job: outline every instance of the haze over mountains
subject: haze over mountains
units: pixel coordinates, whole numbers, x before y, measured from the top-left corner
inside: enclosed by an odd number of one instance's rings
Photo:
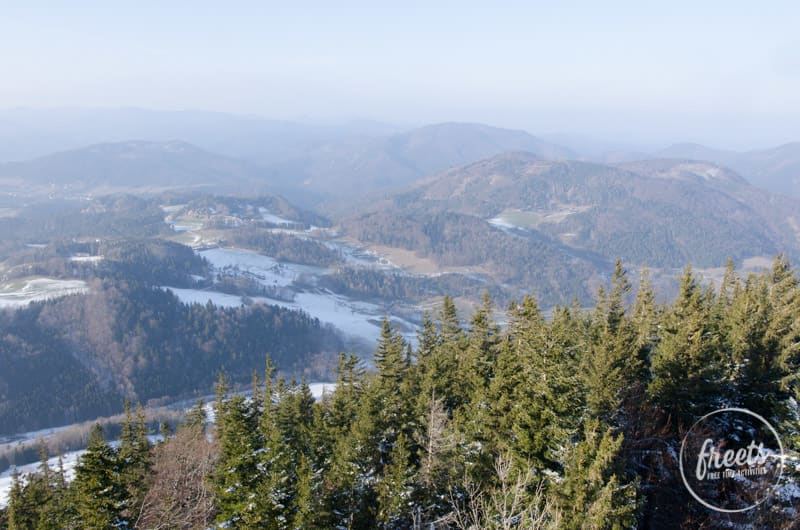
[[[800,197],[800,143],[795,142],[768,149],[754,150],[739,152],[713,149],[702,145],[688,143],[676,144],[656,153],[657,156],[668,158],[680,158],[710,161],[733,169],[748,179],[752,184],[770,191]]]
[[[619,257],[636,266],[675,267],[690,261],[700,267],[719,267],[727,256],[739,261],[752,257],[798,253],[798,202],[773,193],[794,194],[800,166],[800,144],[788,144],[777,149],[740,153],[717,151],[694,144],[677,144],[637,161],[635,153],[602,156],[615,162],[594,163],[584,155],[524,132],[471,123],[440,123],[403,131],[372,121],[339,126],[317,126],[221,114],[123,109],[119,110],[6,111],[0,114],[0,136],[14,136],[10,123],[21,131],[14,143],[3,144],[0,155],[18,159],[23,153],[97,138],[106,142],[45,155],[27,161],[0,163],[0,181],[20,195],[37,188],[50,194],[140,192],[188,189],[243,195],[280,194],[303,206],[324,209],[363,242],[411,250],[446,267],[504,268],[503,264],[539,259],[555,254],[590,263],[587,270]],[[501,241],[508,238],[537,248],[503,260],[502,256],[469,256],[467,249],[453,250],[452,245],[467,245],[466,237]],[[523,280],[516,268],[496,278],[502,282]],[[451,227],[464,225],[479,231],[456,236]],[[417,232],[416,236],[404,237],[402,231]],[[504,253],[515,247],[508,241]]]
[[[78,192],[107,193],[125,191],[161,191],[178,188],[212,188],[216,190],[226,188],[230,191],[257,193],[266,188],[262,169],[249,162],[210,153],[195,146],[181,141],[158,142],[148,141],[129,141],[123,142],[98,144],[74,150],[59,152],[23,162],[11,162],[0,164],[0,179],[24,187],[42,186],[52,192],[57,190]]]

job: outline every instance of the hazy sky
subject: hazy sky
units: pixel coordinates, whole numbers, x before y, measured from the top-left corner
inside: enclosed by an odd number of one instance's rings
[[[647,1],[537,2],[419,2],[187,1],[102,1],[0,2],[0,108],[72,106],[137,106],[161,109],[200,109],[256,114],[273,118],[325,121],[365,118],[408,124],[449,120],[474,121],[524,128],[535,134],[574,133],[645,143],[691,140],[725,147],[764,146],[800,138],[800,2],[664,1],[659,8]]]

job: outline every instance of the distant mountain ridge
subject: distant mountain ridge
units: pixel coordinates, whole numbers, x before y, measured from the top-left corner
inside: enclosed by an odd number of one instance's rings
[[[125,142],[98,144],[75,150],[60,152],[27,161],[0,164],[0,180],[31,186],[45,186],[51,189],[95,193],[148,189],[159,190],[175,188],[238,189],[248,189],[255,192],[266,188],[263,170],[250,163],[211,153],[183,141],[154,142],[150,141],[129,141]]]
[[[542,140],[520,130],[503,129],[475,123],[445,123],[429,125],[403,132],[392,132],[388,126],[365,123],[354,125],[354,130],[381,131],[374,134],[336,134],[304,129],[299,125],[281,122],[248,122],[242,118],[244,130],[253,126],[260,131],[237,148],[220,143],[221,154],[185,140],[202,135],[178,125],[167,126],[167,130],[186,135],[179,140],[130,140],[100,143],[45,155],[30,160],[0,163],[0,179],[58,187],[75,191],[97,192],[120,187],[125,189],[191,187],[224,187],[224,191],[266,191],[283,194],[295,202],[308,207],[325,202],[335,205],[339,201],[403,188],[446,169],[509,151],[525,150],[547,159],[566,159],[578,156],[570,150]],[[207,126],[211,117],[203,114],[195,118]],[[276,146],[272,144],[273,136],[281,137]],[[132,127],[128,130],[137,131],[147,127]]]
[[[753,150],[741,152],[718,150],[710,148],[697,144],[675,144],[655,154],[660,157],[680,158],[709,161],[726,166],[741,174],[753,184],[772,192],[785,194],[800,198],[800,142],[793,142],[769,149]]]
[[[700,267],[720,267],[729,256],[738,262],[753,256],[772,256],[781,252],[797,257],[800,252],[800,239],[797,228],[800,217],[800,202],[757,189],[731,170],[710,163],[680,160],[655,160],[612,166],[580,161],[545,160],[531,153],[513,152],[492,157],[443,172],[439,176],[350,217],[344,224],[354,233],[378,244],[395,245],[404,243],[403,230],[429,235],[433,233],[434,219],[446,213],[480,220],[500,238],[506,233],[525,238],[535,238],[576,257],[583,251],[610,260],[619,258],[629,265],[671,268],[691,263]],[[536,268],[543,257],[531,254],[528,266]],[[361,227],[368,224],[384,226],[384,231]],[[408,219],[416,219],[416,225],[408,225]],[[473,242],[462,241],[464,249]]]
[[[362,138],[324,144],[302,156],[271,167],[277,179],[285,185],[291,181],[300,182],[302,188],[327,194],[334,199],[373,192],[401,189],[424,177],[433,175],[444,170],[505,152],[521,150],[531,152],[546,159],[565,159],[577,156],[574,152],[560,146],[547,142],[520,130],[502,129],[481,124],[450,122],[430,125],[379,138]]]

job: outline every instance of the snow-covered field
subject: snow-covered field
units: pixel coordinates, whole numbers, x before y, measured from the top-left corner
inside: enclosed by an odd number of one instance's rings
[[[250,298],[253,302],[271,304],[295,310],[302,310],[324,323],[332,325],[347,335],[373,342],[379,337],[381,321],[386,312],[383,307],[372,303],[356,300],[327,290],[297,286],[296,282],[302,278],[311,283],[319,276],[328,272],[324,268],[280,262],[271,257],[240,249],[215,248],[198,252],[218,270],[245,272],[266,286],[295,288],[294,300],[290,302],[260,297]],[[244,303],[242,297],[214,291],[165,287],[171,290],[183,303],[206,303],[210,300],[219,307],[236,307]],[[390,317],[406,334],[411,341],[415,338],[415,325],[401,318]]]
[[[269,223],[280,225],[288,225],[293,224],[293,221],[288,220],[284,218],[277,216],[269,212],[263,207],[259,207],[259,212],[261,215],[263,220]]]
[[[7,505],[9,493],[13,483],[14,467],[0,474],[0,509]],[[67,480],[71,480],[74,476],[74,472],[79,456],[85,451],[75,451],[67,453],[62,456],[62,460]],[[41,464],[37,462],[15,468],[22,476],[38,470]],[[57,456],[48,460],[48,465],[52,470],[57,470],[59,465]]]
[[[518,228],[517,226],[510,222],[502,216],[498,216],[488,220],[488,223],[492,225],[505,230],[509,230]]]
[[[105,256],[71,256],[69,260],[73,262],[84,263],[97,263],[103,260]]]
[[[320,290],[315,292],[298,292],[293,302],[289,302],[261,297],[248,297],[252,302],[274,305],[294,310],[301,310],[324,323],[330,324],[348,336],[364,339],[374,343],[380,335],[381,320],[385,314],[381,307],[371,303],[358,301],[327,291]],[[197,303],[205,304],[209,301],[220,307],[237,307],[245,303],[241,296],[212,291],[195,289],[182,289],[171,287],[163,287],[170,290],[183,302],[187,304]],[[393,316],[389,318],[402,329],[413,330],[415,325],[403,319]],[[412,331],[405,332],[407,339],[414,340],[416,334]]]
[[[79,280],[62,280],[46,278],[35,278],[37,279],[20,280],[3,284],[0,284],[0,307],[18,307],[26,305],[33,301],[37,301],[86,292],[88,288],[86,282]]]
[[[207,250],[200,251],[199,255],[207,259],[216,270],[236,268],[251,275],[259,280],[264,286],[289,286],[299,279],[302,274],[310,278],[327,272],[324,268],[296,264],[282,263],[273,258],[249,250],[230,248],[215,248]]]

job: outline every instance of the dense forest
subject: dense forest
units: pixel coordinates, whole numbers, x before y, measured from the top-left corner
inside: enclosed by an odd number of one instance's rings
[[[495,228],[477,217],[450,212],[416,213],[381,211],[341,222],[345,231],[360,241],[412,250],[420,257],[429,258],[442,267],[464,267],[490,275],[499,285],[524,286],[535,290],[543,305],[569,304],[575,298],[588,303],[592,298],[585,286],[585,281],[597,269],[603,270],[607,265],[606,260],[598,255],[566,247],[538,232],[519,231],[512,233]]]
[[[290,234],[273,232],[268,229],[249,226],[242,228],[234,229],[225,233],[225,242],[231,246],[247,248],[272,257],[278,260],[323,267],[327,267],[342,262],[341,253],[314,239],[298,237]]]
[[[77,278],[82,279],[103,278],[144,282],[156,285],[170,285],[178,287],[188,287],[198,283],[194,277],[209,277],[209,264],[190,248],[182,244],[155,238],[123,238],[86,241],[59,240],[41,247],[30,248],[7,259],[3,264],[5,268],[3,278],[8,279],[42,276],[56,278]]]
[[[304,313],[261,304],[231,308],[219,308],[211,304],[184,305],[170,292],[141,282],[94,279],[89,282],[89,293],[70,296],[0,313],[0,419],[0,433],[11,433],[77,421],[119,411],[124,398],[145,400],[194,392],[210,393],[216,372],[223,370],[238,381],[248,380],[251,369],[268,351],[282,370],[302,369],[311,357],[325,351],[335,354],[343,346],[338,334]]]
[[[45,244],[76,239],[84,240],[130,238],[148,238],[170,233],[170,229],[164,222],[164,213],[155,201],[127,195],[103,197],[90,201],[53,201],[25,206],[16,216],[0,217],[0,260],[28,250],[30,244]]]
[[[770,419],[782,435],[785,448],[796,455],[800,442],[797,403],[800,393],[800,281],[786,260],[778,257],[769,271],[739,279],[731,264],[719,289],[701,284],[688,267],[682,276],[679,296],[670,304],[658,304],[644,273],[634,301],[628,302],[632,287],[618,262],[610,288],[598,292],[594,310],[559,306],[547,320],[532,295],[509,307],[510,322],[505,330],[494,323],[490,298],[463,324],[450,297],[433,316],[427,314],[414,349],[385,321],[375,352],[373,371],[364,371],[356,357],[341,355],[336,390],[316,403],[306,385],[277,379],[269,360],[263,379],[254,374],[252,399],[230,393],[225,378],[218,380],[214,422],[208,424],[199,405],[172,436],[152,447],[143,421],[131,411],[117,448],[112,448],[98,427],[69,484],[62,471],[43,466],[38,473],[16,478],[0,527],[12,529],[77,528],[342,528],[567,529],[666,528],[797,528],[798,498],[780,489],[755,509],[739,515],[709,511],[693,500],[681,483],[676,456],[683,432],[700,416],[722,406],[746,407]],[[797,484],[798,469],[789,467],[783,481]]]
[[[420,302],[435,296],[468,297],[479,300],[482,294],[488,292],[495,302],[506,300],[509,295],[506,290],[490,282],[484,276],[449,273],[434,275],[416,275],[364,267],[342,266],[331,273],[321,277],[318,284],[337,292],[371,298],[381,298],[387,300],[407,300]]]
[[[247,223],[303,230],[313,226],[320,227],[327,227],[331,224],[328,219],[316,213],[295,206],[281,196],[266,196],[242,198],[227,196],[204,195],[180,193],[172,194],[167,193],[162,196],[164,200],[170,204],[182,205],[175,213],[179,215],[189,215],[193,217],[202,218],[209,227],[218,228],[231,227],[225,220],[233,217]],[[265,212],[283,219],[289,223],[279,223],[271,222],[269,216],[265,217]]]

